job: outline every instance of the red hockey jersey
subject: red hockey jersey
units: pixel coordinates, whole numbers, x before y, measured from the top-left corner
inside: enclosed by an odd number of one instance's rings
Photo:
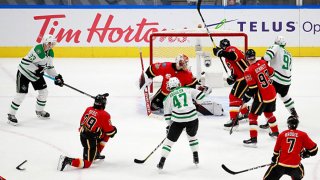
[[[268,63],[264,60],[257,60],[256,62],[252,64],[246,69],[244,74],[245,76],[246,81],[249,88],[250,89],[258,88],[257,92],[254,96],[254,98],[258,98],[259,102],[263,102],[266,103],[274,101],[276,98],[276,92],[274,87],[272,84],[271,78],[270,78],[273,74],[274,73],[274,69],[268,65]]]
[[[244,77],[244,72],[247,67],[248,67],[248,63],[245,61],[245,57],[242,51],[237,48],[233,46],[229,46],[224,50],[227,52],[234,52],[236,56],[236,59],[234,60],[230,60],[226,58],[225,57],[225,61],[229,69],[231,70],[232,74],[236,76],[236,80],[241,79]]]
[[[166,95],[167,95],[171,92],[167,89],[167,84],[170,78],[172,77],[176,77],[180,80],[181,86],[188,86],[193,85],[197,81],[195,77],[194,79],[192,72],[188,70],[175,70],[177,69],[172,66],[175,66],[175,63],[168,62],[165,62],[161,63],[155,63],[151,65],[151,74],[154,76],[162,76],[163,78],[162,82],[161,87],[162,92]]]
[[[317,144],[310,139],[308,135],[304,132],[299,130],[285,130],[278,136],[275,147],[274,148],[274,154],[277,155],[279,154],[278,163],[283,166],[290,167],[298,167],[300,163],[301,160],[300,153],[304,148],[310,151],[311,151],[317,148]]]
[[[111,117],[109,113],[104,110],[100,109],[95,109],[92,107],[88,107],[84,113],[81,119],[80,124],[80,129],[84,126],[91,132],[96,133],[98,134],[98,138],[103,140],[104,141],[108,141],[109,137],[105,134],[114,131],[114,127],[112,125],[111,121]]]

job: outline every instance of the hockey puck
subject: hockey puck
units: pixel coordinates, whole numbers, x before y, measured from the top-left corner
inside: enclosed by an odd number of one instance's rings
[[[24,161],[16,167],[16,169],[22,171],[26,169],[24,168],[22,168],[20,167],[28,161],[26,160]]]

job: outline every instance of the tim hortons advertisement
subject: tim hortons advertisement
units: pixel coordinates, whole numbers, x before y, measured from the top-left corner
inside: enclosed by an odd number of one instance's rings
[[[150,34],[154,32],[176,29],[196,29],[202,22],[200,17],[196,9],[54,9],[5,9],[0,9],[0,22],[2,26],[0,33],[1,38],[0,47],[7,47],[32,46],[36,43],[41,41],[43,34],[52,34],[56,36],[60,47],[119,47],[148,46]],[[307,47],[320,48],[320,28],[319,9],[202,9],[202,13],[205,20],[210,29],[215,30],[228,30],[247,33],[249,38],[249,47],[265,47],[269,46],[277,35],[282,35],[286,37],[288,46],[295,48]]]

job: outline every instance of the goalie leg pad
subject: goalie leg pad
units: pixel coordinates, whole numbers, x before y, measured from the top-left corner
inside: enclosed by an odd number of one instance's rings
[[[223,116],[224,112],[224,110],[222,106],[222,105],[210,100],[205,100],[207,101],[202,102],[200,105],[204,108],[212,114],[210,115],[219,116]],[[198,112],[199,112],[203,115],[209,115],[211,114],[206,114],[205,112],[200,109],[198,110],[197,108]]]

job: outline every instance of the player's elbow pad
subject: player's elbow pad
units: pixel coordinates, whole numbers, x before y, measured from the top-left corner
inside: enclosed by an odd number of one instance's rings
[[[112,138],[115,137],[113,136],[117,133],[117,129],[114,125],[113,127],[114,127],[113,131],[107,132],[106,131],[106,135]]]

